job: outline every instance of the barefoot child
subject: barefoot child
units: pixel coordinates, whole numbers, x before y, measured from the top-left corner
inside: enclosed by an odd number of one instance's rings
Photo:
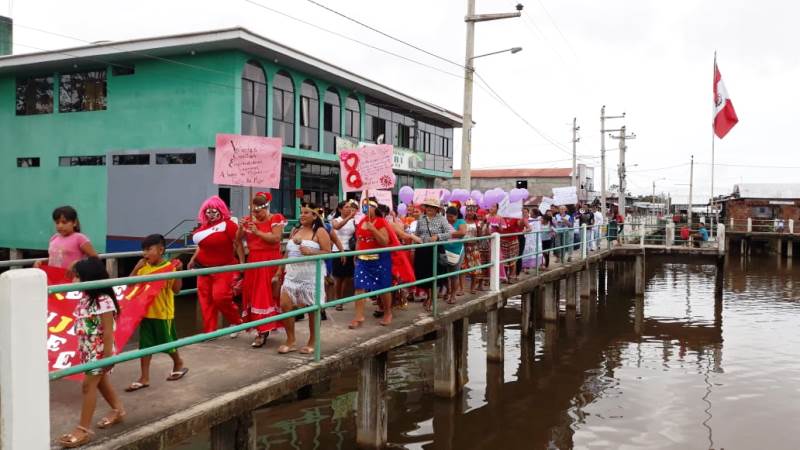
[[[48,265],[69,270],[74,263],[84,258],[98,256],[90,241],[84,234],[80,233],[80,226],[77,212],[72,206],[63,206],[55,209],[51,215],[57,232],[50,238],[48,249]],[[41,266],[42,262],[38,260],[33,266],[37,267]]]
[[[75,332],[78,338],[78,353],[82,364],[96,361],[113,356],[115,348],[114,341],[115,320],[119,310],[112,287],[84,291],[74,312],[75,320]],[[60,437],[58,443],[67,448],[76,448],[90,441],[93,433],[90,429],[90,423],[95,412],[98,389],[113,410],[96,424],[98,428],[107,428],[121,422],[125,415],[122,403],[112,387],[109,377],[112,366],[86,371],[82,386],[82,405],[79,424],[73,431]],[[103,262],[99,258],[93,257],[79,261],[74,265],[75,281],[95,281],[109,278]]]
[[[180,291],[182,284],[182,278],[167,280],[164,287],[157,295],[150,306],[139,326],[139,348],[142,349],[165,343],[173,342],[177,339],[174,318],[174,294]],[[172,266],[172,262],[164,258],[165,248],[165,238],[159,234],[154,234],[146,237],[142,242],[143,256],[132,271],[131,276],[137,276],[148,275]],[[152,355],[141,357],[141,375],[138,381],[131,383],[125,392],[132,392],[149,387],[150,377],[150,366]],[[185,368],[177,348],[166,352],[173,361],[173,369],[166,381],[175,381],[181,379],[189,370]],[[176,267],[172,271],[181,269],[179,260]]]

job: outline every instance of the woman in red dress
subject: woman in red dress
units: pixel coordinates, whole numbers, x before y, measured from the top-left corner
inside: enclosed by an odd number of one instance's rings
[[[244,219],[237,235],[237,239],[246,241],[248,251],[247,262],[257,262],[281,259],[281,241],[286,220],[281,214],[273,214],[268,210],[272,197],[269,192],[257,192],[252,202],[252,215]],[[278,265],[245,270],[242,292],[242,317],[245,322],[251,322],[279,314],[280,310],[278,299],[273,298],[272,287],[272,281],[278,270]],[[280,322],[273,322],[256,327],[257,335],[251,346],[258,349],[264,345],[270,332],[282,326]]]
[[[202,204],[198,214],[198,220],[201,225],[193,232],[192,239],[198,247],[187,266],[189,269],[197,268],[225,266],[244,262],[243,250],[236,238],[238,226],[231,218],[230,211],[222,199],[213,195]],[[197,276],[197,293],[204,322],[204,333],[217,330],[217,316],[220,312],[231,325],[237,325],[242,323],[238,308],[233,301],[233,284],[239,272],[222,272],[208,275]]]

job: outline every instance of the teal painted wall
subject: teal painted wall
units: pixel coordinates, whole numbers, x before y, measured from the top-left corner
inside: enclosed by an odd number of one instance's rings
[[[22,116],[15,116],[15,76],[0,76],[0,205],[0,247],[45,249],[54,230],[50,216],[52,209],[63,204],[73,205],[78,210],[83,230],[92,240],[96,248],[104,251],[106,235],[106,197],[107,183],[105,167],[58,167],[58,156],[101,155],[110,150],[213,146],[216,132],[234,133],[239,131],[240,69],[239,58],[230,53],[177,56],[169,59],[190,64],[195,67],[155,60],[135,61],[135,74],[127,76],[113,76],[108,69],[107,110]],[[15,162],[18,157],[41,157],[41,167],[18,169]]]

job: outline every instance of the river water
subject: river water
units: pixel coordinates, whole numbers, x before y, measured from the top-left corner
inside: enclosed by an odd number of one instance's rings
[[[636,301],[630,283],[609,277],[608,296],[600,300],[593,314],[566,313],[558,325],[538,323],[534,339],[520,338],[518,302],[511,301],[505,311],[505,362],[486,364],[485,347],[486,327],[481,316],[472,317],[469,332],[469,381],[460,397],[451,400],[437,399],[432,394],[432,342],[424,342],[392,351],[389,362],[389,448],[404,449],[701,449],[800,449],[800,442],[793,433],[800,414],[800,267],[794,269],[775,257],[754,257],[745,261],[732,256],[726,266],[722,295],[715,295],[716,266],[648,259],[646,295]],[[332,381],[328,390],[308,399],[269,407],[257,412],[258,449],[355,449],[356,371],[351,371]],[[180,449],[207,448],[207,438],[200,436]]]

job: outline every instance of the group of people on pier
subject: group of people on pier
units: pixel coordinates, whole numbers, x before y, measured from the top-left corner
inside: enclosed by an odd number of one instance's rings
[[[450,305],[457,302],[469,284],[469,294],[488,289],[491,254],[490,240],[461,240],[500,233],[502,282],[514,283],[522,273],[532,269],[547,270],[553,260],[569,262],[585,237],[588,250],[597,250],[604,219],[598,208],[584,205],[553,207],[541,212],[537,207],[524,207],[521,218],[500,217],[496,203],[485,210],[470,200],[443,204],[435,197],[410,206],[403,217],[371,196],[360,203],[354,200],[342,201],[331,215],[312,204],[302,205],[298,222],[284,239],[288,222],[283,215],[270,211],[271,193],[259,192],[252,199],[251,214],[237,221],[223,200],[214,195],[201,205],[192,239],[197,248],[186,266],[188,270],[352,251],[368,251],[411,244],[438,243],[442,245],[327,258],[319,271],[316,259],[237,271],[225,271],[197,276],[197,296],[202,314],[204,333],[218,330],[217,316],[221,314],[231,326],[256,321],[315,304],[318,295],[321,302],[373,292],[374,315],[384,327],[393,321],[393,309],[405,309],[410,302],[419,301],[425,310],[431,310],[434,291]],[[52,213],[57,233],[50,239],[48,264],[68,269],[77,281],[94,281],[109,277],[88,238],[81,233],[76,210],[63,206]],[[120,310],[110,288],[84,292],[75,313],[81,363],[96,361],[114,354],[113,328]],[[122,421],[126,414],[108,379],[111,367],[87,372],[84,382],[84,401],[79,426],[58,441],[66,447],[80,446],[91,438],[89,429],[98,389],[113,410],[96,425],[104,429]],[[173,279],[157,295],[140,324],[140,349],[177,340],[174,322],[174,295],[181,290],[181,279]],[[277,352],[313,354],[316,333],[314,313],[309,313],[309,341],[299,347],[295,339],[295,317],[254,326],[252,348],[264,347],[271,332],[283,328],[286,337]],[[143,256],[130,275],[144,275],[158,271],[183,269],[181,262],[164,259],[166,246],[163,235],[150,235],[142,241]],[[141,360],[141,377],[126,388],[129,393],[149,387],[150,356]],[[176,348],[168,352],[174,364],[167,380],[181,380],[188,371]],[[365,299],[355,301],[349,329],[358,329],[365,323]],[[387,293],[392,286],[431,279],[436,272],[440,279]],[[463,271],[458,276],[440,277],[455,271]]]

